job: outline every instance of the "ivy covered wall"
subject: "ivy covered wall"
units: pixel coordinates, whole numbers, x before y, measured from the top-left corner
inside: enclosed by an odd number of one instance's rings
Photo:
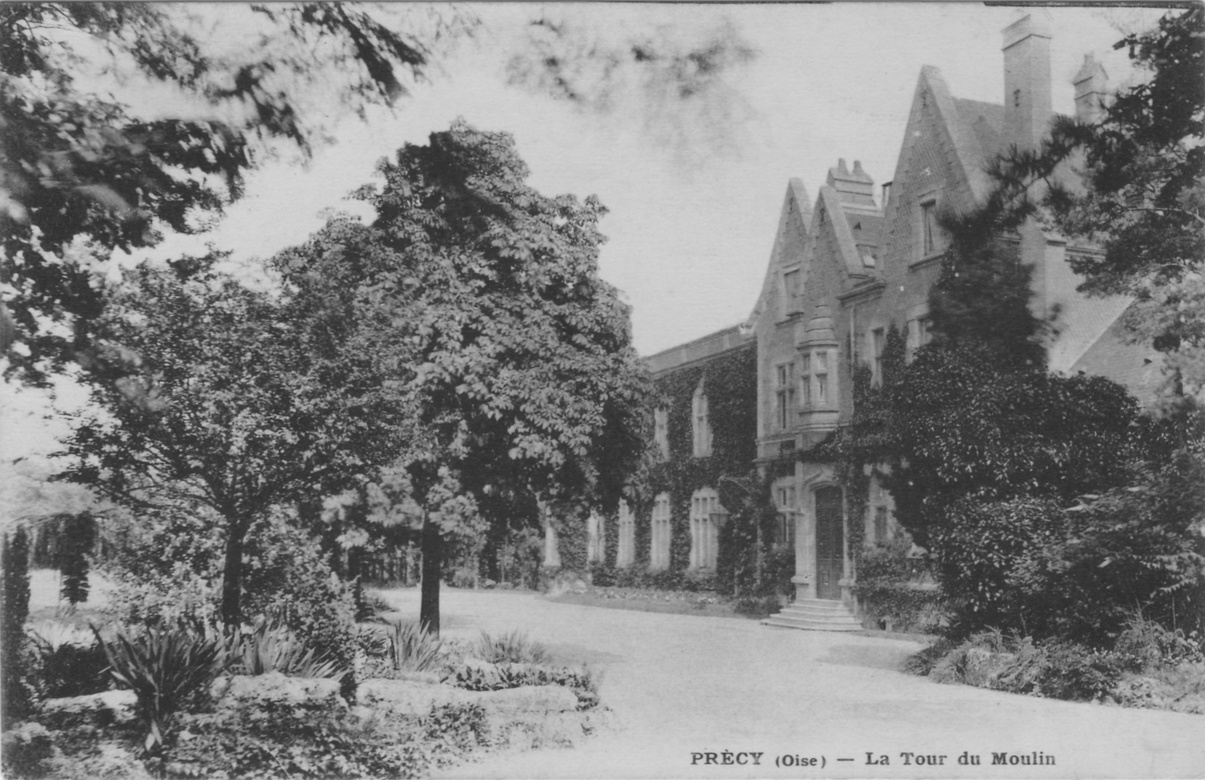
[[[664,372],[655,379],[662,407],[668,410],[669,458],[653,457],[642,481],[641,499],[635,507],[635,568],[648,566],[651,554],[651,516],[654,497],[664,492],[670,495],[672,529],[669,570],[658,577],[659,584],[677,586],[689,567],[691,539],[689,519],[691,496],[697,490],[710,487],[718,492],[722,506],[732,515],[729,523],[739,522],[742,515],[753,510],[759,487],[754,479],[756,450],[757,390],[756,342],[711,358]],[[708,415],[713,438],[710,456],[694,457],[692,422],[693,397],[701,382],[708,401]],[[731,553],[724,545],[734,539],[730,531],[721,530],[717,569],[732,569],[725,565]]]

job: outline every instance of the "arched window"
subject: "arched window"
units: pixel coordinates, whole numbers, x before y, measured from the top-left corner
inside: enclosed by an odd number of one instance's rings
[[[605,518],[597,512],[591,512],[587,522],[587,563],[597,562],[601,563],[605,561]]]
[[[668,568],[670,561],[671,523],[670,498],[668,493],[661,493],[655,498],[652,515],[651,532],[650,569],[661,569]]]
[[[618,520],[618,544],[616,565],[620,567],[626,567],[634,564],[635,554],[635,521],[633,513],[626,501],[621,501],[619,505]]]
[[[709,418],[708,400],[701,382],[693,395],[692,404],[693,451],[694,457],[706,457],[712,454],[712,433]]]
[[[662,460],[667,460],[670,455],[668,432],[668,424],[669,410],[664,408],[659,408],[654,411],[654,439],[656,448]]]
[[[713,515],[721,511],[718,495],[714,489],[704,488],[694,492],[691,501],[690,524],[692,541],[690,562],[691,568],[715,568],[718,549],[718,529],[713,519]]]

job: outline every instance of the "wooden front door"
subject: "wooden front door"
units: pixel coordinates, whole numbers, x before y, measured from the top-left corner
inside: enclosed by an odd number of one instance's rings
[[[817,597],[823,599],[838,600],[842,597],[839,582],[843,575],[843,505],[841,489],[834,487],[826,487],[815,491],[816,543],[816,587]]]

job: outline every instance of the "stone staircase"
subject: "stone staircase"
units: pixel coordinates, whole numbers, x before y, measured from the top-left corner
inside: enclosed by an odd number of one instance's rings
[[[805,630],[846,632],[863,630],[863,626],[844,603],[838,600],[808,599],[798,599],[779,612],[761,621],[762,625]]]

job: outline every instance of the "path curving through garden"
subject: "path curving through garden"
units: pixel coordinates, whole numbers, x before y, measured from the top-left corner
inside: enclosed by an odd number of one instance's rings
[[[474,637],[481,629],[495,633],[521,628],[567,663],[588,663],[602,672],[601,699],[614,710],[615,729],[585,741],[577,748],[496,755],[440,773],[447,778],[809,777],[890,778],[929,777],[1205,777],[1205,717],[1039,699],[954,685],[941,685],[897,671],[905,658],[920,647],[914,642],[869,636],[772,629],[751,620],[639,612],[556,603],[531,593],[445,589],[441,599],[445,637]],[[405,615],[418,617],[418,589],[382,590],[382,596]]]

